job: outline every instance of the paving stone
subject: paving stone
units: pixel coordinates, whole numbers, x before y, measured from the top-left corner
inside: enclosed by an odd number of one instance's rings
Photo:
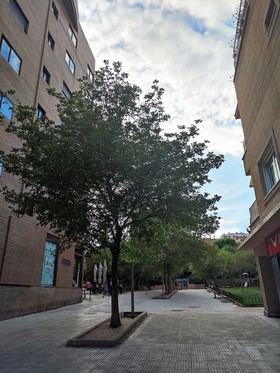
[[[178,293],[168,300],[155,300],[151,299],[154,294],[136,293],[136,306],[138,310],[146,310],[151,313],[148,318],[123,344],[112,349],[71,348],[65,346],[66,341],[91,327],[107,317],[110,310],[110,299],[98,296],[77,305],[69,306],[59,309],[0,322],[0,373],[159,373],[262,373],[280,373],[279,343],[280,339],[280,320],[267,318],[262,315],[263,309],[246,309],[215,299],[204,290],[191,290]],[[123,294],[120,299],[121,311],[129,310],[129,294]]]

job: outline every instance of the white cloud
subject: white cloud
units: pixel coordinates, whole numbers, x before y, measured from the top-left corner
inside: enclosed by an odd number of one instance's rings
[[[172,120],[166,126],[166,130],[175,129],[177,124],[189,124],[195,119],[200,118],[205,122],[201,127],[201,136],[211,141],[211,150],[239,156],[242,152],[242,131],[239,123],[235,123],[233,119],[236,104],[233,84],[229,78],[233,73],[232,52],[228,45],[235,31],[228,25],[234,8],[240,0],[190,0],[186,1],[178,0],[147,0],[143,1],[131,0],[101,0],[97,1],[79,0],[79,6],[82,26],[89,41],[97,61],[97,67],[101,65],[104,59],[123,61],[124,70],[130,73],[130,78],[146,90],[155,78],[159,79],[161,84],[166,90],[164,101],[167,111],[172,116]],[[202,25],[206,31],[201,33],[195,30],[195,22]]]
[[[154,79],[159,79],[160,83],[165,89],[164,103],[167,111],[173,118],[164,126],[166,131],[175,130],[177,125],[192,123],[194,119],[200,118],[204,121],[200,126],[200,137],[210,140],[210,150],[225,154],[232,164],[232,174],[231,185],[225,170],[229,167],[223,166],[219,171],[221,176],[214,175],[212,192],[224,196],[218,205],[223,218],[217,235],[224,233],[245,230],[248,223],[248,206],[253,198],[247,186],[241,163],[231,161],[240,157],[243,151],[242,144],[243,135],[240,123],[233,119],[236,106],[234,87],[230,77],[233,73],[232,49],[228,46],[234,35],[234,28],[230,23],[234,9],[239,5],[239,0],[97,0],[78,0],[82,26],[91,46],[99,68],[105,59],[122,61],[124,70],[130,74],[130,79],[146,91]],[[233,205],[241,207],[235,210]]]

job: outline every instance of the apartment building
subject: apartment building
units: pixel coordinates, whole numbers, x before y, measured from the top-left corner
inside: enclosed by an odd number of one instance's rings
[[[280,161],[279,155],[280,143],[280,18],[279,10],[280,6],[279,0],[242,0],[240,4],[234,48],[235,75],[234,80],[238,103],[235,116],[241,119],[244,135],[244,153],[243,160],[246,175],[251,177],[250,186],[254,188],[256,200],[250,209],[250,235],[241,243],[241,249],[254,250],[256,258],[264,301],[265,314],[272,317],[280,317],[280,173],[279,169]]]
[[[236,241],[236,242],[240,242],[246,239],[248,235],[247,233],[241,232],[227,232],[229,233],[225,233],[220,237],[223,238],[227,239],[232,239]]]
[[[95,60],[80,25],[77,0],[0,0],[0,112],[5,121],[0,127],[0,149],[7,151],[13,147],[19,145],[18,139],[13,135],[6,133],[5,129],[13,118],[13,111],[18,101],[36,108],[36,115],[40,117],[46,115],[52,120],[57,120],[56,99],[48,95],[47,89],[51,87],[69,97],[79,86],[77,79],[87,75],[90,80],[95,67]],[[57,252],[57,241],[54,233],[45,228],[38,226],[36,221],[32,216],[16,217],[0,194],[0,319],[61,306],[81,301],[82,293],[80,289],[83,258],[72,248],[61,253]],[[6,172],[0,159],[0,188],[6,184],[20,191],[21,186],[14,178]],[[16,90],[14,95],[8,94],[11,89]]]

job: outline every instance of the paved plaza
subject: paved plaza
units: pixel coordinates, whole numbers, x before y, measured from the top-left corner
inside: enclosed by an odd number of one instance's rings
[[[79,348],[65,347],[66,341],[109,316],[110,306],[110,299],[98,295],[86,300],[81,304],[66,307],[56,310],[16,318],[0,322],[0,372],[53,373],[152,373],[195,372],[270,373],[280,372],[280,356],[279,352],[280,332],[280,320],[263,317],[263,308],[245,309],[219,299],[213,299],[213,295],[204,290],[188,290],[179,292],[169,300],[156,300],[151,298],[156,292],[151,292],[146,296],[144,292],[136,292],[136,309],[149,311],[149,317],[123,344],[112,349]],[[121,311],[129,310],[130,293],[120,296]]]

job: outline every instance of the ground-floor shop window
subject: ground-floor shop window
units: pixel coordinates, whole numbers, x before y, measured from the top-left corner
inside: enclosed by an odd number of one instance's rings
[[[55,284],[56,263],[57,259],[57,244],[54,242],[50,240],[46,240],[44,254],[43,267],[42,272],[41,285],[46,286],[54,286]]]

